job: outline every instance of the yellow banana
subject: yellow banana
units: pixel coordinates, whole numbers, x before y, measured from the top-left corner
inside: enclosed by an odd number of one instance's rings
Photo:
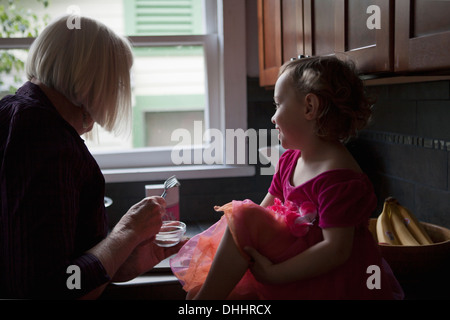
[[[408,230],[421,245],[432,244],[433,242],[425,230],[420,223],[412,213],[405,207],[397,203],[397,206],[399,210],[399,213],[403,220]]]
[[[392,201],[388,201],[388,206],[389,206],[391,222],[395,233],[397,235],[399,243],[406,246],[416,246],[420,245],[419,243],[410,232],[405,224],[404,220],[400,214],[400,211],[398,206],[398,202],[394,199],[390,200]]]
[[[398,240],[392,225],[390,217],[390,206],[388,201],[384,202],[383,210],[377,219],[376,230],[378,241],[380,244],[399,245],[400,243]]]

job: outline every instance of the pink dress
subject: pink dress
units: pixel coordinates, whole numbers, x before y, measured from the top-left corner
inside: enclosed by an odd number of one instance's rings
[[[224,212],[222,218],[207,230],[189,240],[186,244],[171,261],[171,268],[182,284],[184,289],[188,291],[202,284],[205,280],[223,233],[229,227],[235,241],[240,249],[250,245],[276,264],[297,255],[311,246],[323,240],[322,228],[354,226],[355,230],[351,256],[345,263],[327,273],[308,279],[280,285],[269,285],[258,282],[248,270],[234,289],[229,298],[237,299],[250,297],[264,299],[403,299],[403,292],[387,263],[382,259],[377,245],[368,228],[368,221],[376,206],[376,200],[371,182],[365,174],[343,169],[327,171],[299,186],[293,187],[290,182],[300,151],[287,150],[280,159],[277,171],[268,192],[278,198],[273,206],[264,208],[248,200],[233,201],[215,210]],[[243,256],[248,256],[241,249]],[[379,271],[374,272],[373,266]],[[373,286],[376,282],[379,288]]]

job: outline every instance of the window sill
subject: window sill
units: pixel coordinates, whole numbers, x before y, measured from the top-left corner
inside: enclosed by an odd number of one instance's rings
[[[105,178],[106,183],[134,182],[141,181],[148,181],[165,180],[169,176],[175,174],[180,179],[198,179],[213,178],[236,177],[246,177],[255,175],[255,167],[250,165],[193,165],[183,166],[166,166],[158,167],[136,168],[110,169],[103,169],[102,172]]]

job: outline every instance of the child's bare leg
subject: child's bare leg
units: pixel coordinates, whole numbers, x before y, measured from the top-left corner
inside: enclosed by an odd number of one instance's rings
[[[248,268],[248,262],[240,252],[228,228],[227,228],[218,248],[205,282],[196,296],[195,299],[226,299],[236,285],[241,279],[247,270]]]

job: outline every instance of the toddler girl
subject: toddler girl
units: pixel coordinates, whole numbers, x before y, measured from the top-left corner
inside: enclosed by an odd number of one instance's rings
[[[377,245],[368,229],[368,221],[376,206],[376,199],[371,182],[362,171],[343,143],[366,125],[371,115],[371,106],[364,93],[363,85],[351,64],[332,57],[312,57],[289,62],[282,67],[274,91],[276,111],[272,120],[279,133],[279,141],[286,150],[280,158],[268,193],[260,206],[248,200],[231,202],[215,210],[224,212],[223,218],[209,229],[191,239],[171,262],[173,272],[179,278],[188,294],[188,298],[207,299],[381,299],[403,298],[403,292],[387,264],[380,255]]]

